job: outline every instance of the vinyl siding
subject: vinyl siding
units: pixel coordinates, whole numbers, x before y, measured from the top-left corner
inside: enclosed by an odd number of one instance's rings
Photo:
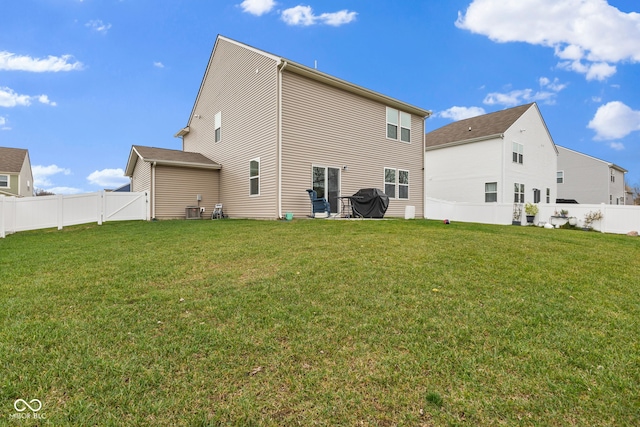
[[[20,196],[25,197],[31,197],[34,195],[32,171],[30,163],[28,153],[24,160],[19,177],[19,185],[20,187],[19,192]]]
[[[155,203],[156,210],[155,215],[156,219],[185,218],[185,207],[190,206],[205,207],[204,217],[210,216],[216,203],[219,203],[218,180],[219,170],[205,170],[157,165],[155,173],[156,186]],[[198,193],[202,198],[201,202],[196,201]]]
[[[224,204],[225,212],[232,217],[273,218],[278,217],[277,200],[277,65],[274,59],[219,38],[213,53],[192,114],[202,116],[189,121],[190,132],[183,138],[183,147],[185,151],[199,152],[222,165],[219,176],[220,182],[220,202]],[[260,196],[249,196],[249,161],[260,157]],[[214,142],[214,116],[221,111],[221,142]]]
[[[386,138],[386,105],[341,90],[284,70],[283,74],[282,99],[282,198],[283,212],[293,212],[295,216],[307,216],[310,211],[309,197],[305,190],[312,187],[312,165],[333,167],[341,169],[341,192],[342,196],[351,195],[361,188],[378,188],[384,190],[384,167],[408,170],[410,175],[409,200],[391,199],[386,216],[404,216],[405,205],[415,206],[417,218],[423,215],[423,147],[424,121],[422,117],[412,116],[411,129],[411,144]]]
[[[138,192],[149,191],[150,193],[151,187],[151,166],[149,162],[145,162],[138,158],[137,162],[136,162],[131,181],[131,192]]]

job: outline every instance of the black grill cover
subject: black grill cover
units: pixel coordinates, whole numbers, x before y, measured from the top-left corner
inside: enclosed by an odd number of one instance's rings
[[[389,200],[388,196],[381,190],[376,188],[369,188],[367,189],[361,189],[351,197],[354,213],[365,218],[383,218],[388,206]]]

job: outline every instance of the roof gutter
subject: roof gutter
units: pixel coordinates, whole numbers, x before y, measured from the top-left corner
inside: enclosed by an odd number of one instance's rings
[[[221,169],[221,165],[219,164],[194,163],[190,162],[173,161],[169,160],[149,159],[144,159],[144,161],[149,162],[154,164],[152,165],[174,166],[195,168],[200,169],[212,169],[214,170]]]

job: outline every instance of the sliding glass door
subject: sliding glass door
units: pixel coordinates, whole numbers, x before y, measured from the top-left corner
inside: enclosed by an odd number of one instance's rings
[[[336,168],[320,166],[313,166],[312,176],[313,184],[313,188],[317,193],[318,197],[323,197],[327,199],[330,205],[332,213],[339,213],[339,200],[337,199],[340,195],[340,169]]]

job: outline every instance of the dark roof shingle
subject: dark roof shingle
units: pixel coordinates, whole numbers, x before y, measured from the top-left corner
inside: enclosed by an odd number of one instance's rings
[[[444,126],[426,134],[426,148],[435,147],[451,143],[470,140],[489,136],[502,134],[508,130],[518,118],[522,116],[534,103],[530,103],[524,105],[462,120]]]
[[[0,172],[15,173],[20,173],[26,156],[29,150],[24,149],[14,148],[0,147]]]
[[[200,153],[191,152],[143,146],[134,145],[133,147],[145,161],[150,161],[149,160],[165,162],[188,163],[194,164],[215,166],[219,164]]]

